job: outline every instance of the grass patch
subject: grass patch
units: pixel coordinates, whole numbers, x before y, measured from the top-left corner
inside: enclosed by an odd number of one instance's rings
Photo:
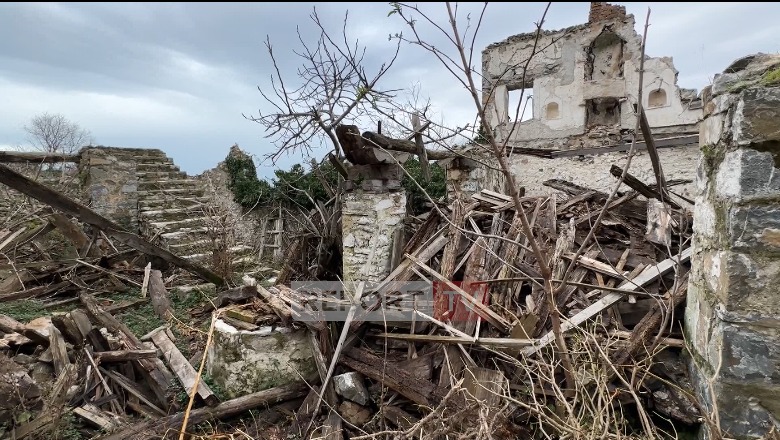
[[[19,300],[0,303],[0,314],[3,314],[23,323],[26,323],[38,317],[50,315],[52,311],[46,309],[43,303],[39,301],[30,299]]]
[[[775,68],[777,69],[771,70],[766,72],[762,77],[761,83],[765,86],[769,86],[780,85],[780,68]]]

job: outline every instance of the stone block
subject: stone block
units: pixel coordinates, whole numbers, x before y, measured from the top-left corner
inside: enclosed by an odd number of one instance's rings
[[[780,296],[777,291],[780,284],[780,258],[762,257],[747,254],[727,251],[719,253],[718,263],[707,266],[707,259],[702,260],[711,283],[710,288],[716,289],[716,296],[723,305],[724,313],[728,314],[729,318],[759,322],[763,321],[767,326],[774,322],[780,324],[780,318],[772,314],[765,316],[767,310],[780,310]]]
[[[716,378],[712,380],[711,373],[702,373],[710,367],[703,367],[692,362],[690,372],[692,386],[708,413],[713,409],[713,397],[719,409],[719,419],[722,432],[725,438],[748,439],[764,439],[766,434],[772,429],[777,412],[775,405],[776,396],[780,394],[780,387],[775,385],[767,386],[758,386],[741,383],[734,383]],[[703,435],[699,438],[708,439],[717,438],[707,431],[707,426],[703,425]]]
[[[730,236],[732,249],[736,251],[758,254],[780,256],[780,203],[752,206],[737,206],[732,208],[728,220],[728,231]]]
[[[715,183],[716,195],[720,197],[733,197],[737,198],[761,195],[770,195],[774,193],[780,195],[780,187],[773,186],[773,178],[775,173],[774,160],[771,153],[758,151],[751,149],[745,148],[726,153],[716,174]]]
[[[333,377],[333,382],[336,393],[341,396],[361,405],[367,405],[370,401],[370,394],[365,386],[363,377],[359,373],[353,372],[349,372],[343,374],[337,375]]]
[[[723,321],[721,325],[722,344],[722,362],[720,373],[723,378],[735,383],[743,383],[757,385],[765,385],[780,384],[780,346],[775,341],[780,340],[780,329],[740,323],[728,322]]]
[[[263,327],[255,331],[241,331],[218,319],[215,326],[213,342],[208,351],[207,372],[217,385],[224,389],[227,395],[232,398],[274,387],[299,381],[303,378],[310,380],[317,376],[317,370],[307,329],[295,330],[280,328]]]
[[[733,119],[733,141],[738,145],[746,145],[771,141],[780,141],[780,92],[780,87],[752,87],[742,91]],[[775,151],[775,155],[780,154],[780,151]]]

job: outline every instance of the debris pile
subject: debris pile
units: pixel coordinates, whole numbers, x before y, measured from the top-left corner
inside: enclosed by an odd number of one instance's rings
[[[411,220],[412,231],[393,253],[403,256],[382,282],[322,284],[290,281],[312,277],[309,261],[327,251],[314,275],[338,273],[338,194],[330,207],[320,206],[309,220],[324,232],[306,237],[291,248],[275,286],[247,279],[244,286],[225,290],[186,316],[173,309],[168,291],[180,280],[151,269],[171,264],[213,281],[213,274],[120,229],[88,209],[50,190],[29,194],[95,229],[91,236],[67,215],[47,211],[45,222],[0,229],[0,251],[13,256],[0,267],[0,304],[34,297],[51,310],[68,309],[27,323],[0,314],[0,402],[0,415],[19,439],[43,434],[67,417],[77,417],[82,434],[109,439],[175,437],[182,430],[194,432],[198,423],[244,415],[249,409],[264,408],[264,422],[284,420],[274,430],[305,438],[508,438],[607,431],[630,437],[700,423],[700,409],[690,393],[680,354],[683,347],[680,306],[685,300],[692,220],[681,199],[670,200],[668,189],[648,186],[617,169],[632,190],[614,197],[563,180],[544,183],[560,192],[552,197],[522,197],[519,209],[509,196],[485,189],[468,200],[458,198]],[[307,333],[314,373],[285,381],[264,380],[271,387],[221,399],[206,379],[208,351],[218,330],[272,335],[278,328]],[[146,305],[167,325],[138,335],[120,319],[123,310]],[[54,258],[36,245],[40,237],[55,230],[71,243],[72,255]],[[187,357],[178,330],[191,325],[197,318],[202,329],[194,344],[201,352]],[[130,289],[139,294],[132,300],[117,300],[116,293]],[[522,215],[531,227],[532,238],[523,234]],[[291,351],[281,339],[276,350]],[[211,326],[204,326],[211,311]]]

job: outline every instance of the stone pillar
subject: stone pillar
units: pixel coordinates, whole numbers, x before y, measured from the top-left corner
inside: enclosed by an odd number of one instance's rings
[[[346,191],[342,204],[343,268],[343,279],[345,283],[356,281],[379,282],[390,273],[393,256],[394,242],[402,243],[403,221],[406,215],[406,195],[400,184],[402,173],[400,166],[393,164],[378,164],[374,165],[354,165],[349,167],[349,178],[346,183]]]
[[[780,420],[780,168],[780,55],[758,55],[737,60],[721,75],[717,76],[710,91],[704,90],[704,119],[699,127],[701,152],[697,173],[697,193],[694,220],[694,252],[689,282],[685,324],[692,355],[691,368],[696,390],[709,411],[716,405],[724,436],[740,439],[761,438]]]
[[[459,157],[453,159],[446,163],[446,184],[447,198],[450,202],[456,199],[459,194],[463,201],[469,201],[473,195],[478,193],[484,189],[504,194],[506,191],[505,184],[506,180],[495,159],[488,157],[481,157],[477,160],[473,160],[465,157]]]
[[[132,232],[138,232],[138,178],[136,172],[137,161],[134,156],[138,150],[101,147],[91,147],[82,150],[79,165],[87,204],[98,213],[105,216]]]

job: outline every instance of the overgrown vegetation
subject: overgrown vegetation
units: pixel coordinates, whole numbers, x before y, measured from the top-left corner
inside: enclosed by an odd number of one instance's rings
[[[306,211],[313,209],[317,202],[327,202],[330,197],[324,185],[328,185],[334,189],[338,187],[340,177],[334,166],[329,163],[319,164],[316,172],[312,167],[308,168],[301,164],[294,164],[287,170],[278,169],[274,171],[274,178],[269,182],[258,178],[255,165],[249,156],[228,155],[225,162],[229,176],[229,187],[234,195],[234,200],[247,210],[254,209],[258,207],[281,206],[289,208],[300,208]],[[407,210],[414,215],[420,214],[431,207],[426,192],[434,201],[446,195],[445,170],[437,164],[431,164],[430,169],[431,180],[427,183],[423,177],[419,161],[415,159],[409,159],[403,165],[407,172],[403,175],[402,184],[407,194]]]

